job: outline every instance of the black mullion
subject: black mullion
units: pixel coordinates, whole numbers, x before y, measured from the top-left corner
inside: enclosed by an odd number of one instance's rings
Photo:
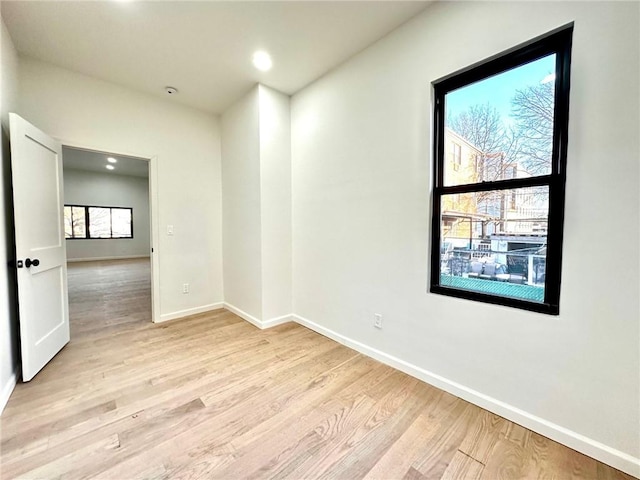
[[[458,289],[451,287],[447,287],[439,285],[432,285],[430,292],[473,301],[478,301],[502,306],[513,307],[540,313],[553,314],[557,314],[557,306],[547,304],[546,302],[543,303],[533,302],[517,298],[488,294],[471,290]]]
[[[444,94],[475,82],[479,79],[485,79],[531,62],[548,55],[558,53],[568,31],[573,23],[561,27],[550,33],[534,39],[481,61],[453,74],[440,78],[434,82]]]
[[[431,269],[431,285],[432,287],[440,284],[440,271],[441,263],[440,259],[441,255],[440,249],[441,237],[441,196],[434,191],[433,200],[432,222]]]
[[[556,307],[555,313],[558,314],[558,308],[560,291],[562,247],[565,193],[563,186],[563,179],[558,178],[550,185],[548,222],[547,233],[547,244],[545,290],[545,302]]]
[[[445,142],[444,138],[445,126],[445,97],[446,93],[436,88],[434,116],[434,127],[436,135],[434,149],[435,160],[434,165],[434,169],[435,187],[439,187],[444,186],[444,146]]]
[[[470,193],[486,191],[497,191],[521,188],[541,186],[548,186],[553,180],[553,175],[543,175],[545,176],[532,177],[494,181],[469,184],[436,187],[437,191],[442,195],[451,194]]]
[[[68,208],[69,208],[71,219],[71,237],[69,238],[75,238],[74,224],[74,220],[73,207],[69,206]],[[63,207],[66,208],[66,207],[67,206]]]
[[[556,105],[558,110],[554,123],[558,130],[558,161],[558,172],[564,180],[566,177],[566,167],[568,136],[569,108],[570,86],[571,49],[572,41],[572,28],[565,33],[568,37],[564,43],[562,50],[559,50],[558,56],[562,59],[562,63],[557,70],[559,78],[556,87],[556,91],[559,95]]]
[[[554,96],[554,126],[552,150],[552,174],[558,174],[563,173],[566,160],[566,153],[568,122],[568,107],[570,75],[570,60],[572,37],[572,27],[562,32],[563,38],[559,40],[556,56],[556,76]]]
[[[128,238],[134,238],[133,219],[133,207],[129,208],[130,212],[130,237]]]
[[[565,200],[566,194],[566,172],[569,112],[568,108],[570,85],[570,74],[572,29],[563,32],[566,36],[563,41],[562,48],[558,48],[556,70],[556,98],[554,115],[553,162],[554,179],[550,185],[549,202],[550,208],[548,221],[545,290],[545,301],[553,306],[555,314],[559,313],[559,298],[560,294],[562,253]]]
[[[562,113],[561,111],[563,106],[561,101],[562,97],[561,93],[562,73],[562,67],[564,59],[562,54],[559,51],[556,55],[556,60],[555,71],[556,75],[554,93],[553,133],[552,140],[552,156],[551,160],[552,174],[556,176],[559,172],[560,155],[559,154],[559,146],[561,142],[560,135],[560,129],[558,124],[558,120]]]
[[[445,79],[443,83],[447,93],[466,86],[472,83],[478,78],[485,79],[502,73],[512,69],[534,61],[546,56],[551,55],[556,52],[555,47],[550,45],[545,48],[537,48],[513,57],[508,61],[501,59],[493,60],[484,65],[480,65],[477,70],[465,72],[451,80]]]
[[[91,238],[90,233],[90,225],[89,208],[88,206],[84,206],[85,216],[85,236],[86,240]]]
[[[69,208],[71,220],[71,236],[68,238],[74,238],[75,236],[75,232],[73,226],[74,226],[73,215],[73,209],[70,205]],[[64,213],[64,209],[66,209],[68,205],[64,205],[63,210],[63,215]]]
[[[437,87],[434,92],[435,96],[434,117],[434,130],[435,134],[434,151],[434,166],[433,171],[435,180],[434,185],[432,202],[433,202],[432,218],[431,273],[431,287],[439,285],[440,281],[440,251],[441,233],[440,228],[441,218],[441,195],[440,188],[444,182],[444,107],[445,109],[444,95]]]

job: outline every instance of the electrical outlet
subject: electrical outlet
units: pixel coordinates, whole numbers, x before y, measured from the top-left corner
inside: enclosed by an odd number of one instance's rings
[[[182,292],[184,294],[188,294],[189,292],[189,284],[184,282]]]
[[[382,329],[382,315],[380,314],[374,314],[374,326],[375,328]]]

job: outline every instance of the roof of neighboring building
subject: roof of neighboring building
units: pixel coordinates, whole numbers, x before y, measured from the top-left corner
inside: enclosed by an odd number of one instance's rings
[[[469,147],[475,150],[481,154],[486,154],[481,149],[468,140],[463,137],[459,134],[450,128],[449,127],[445,127],[446,132],[460,140],[460,141],[464,143]]]

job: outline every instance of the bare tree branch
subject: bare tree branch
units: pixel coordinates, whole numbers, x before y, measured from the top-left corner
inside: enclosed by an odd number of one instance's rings
[[[542,175],[551,172],[554,117],[554,83],[550,82],[515,91],[512,101],[511,117],[514,123],[508,125],[494,106],[490,104],[472,106],[466,111],[447,119],[447,126],[478,149],[482,153],[477,166],[477,181],[492,181],[513,178],[514,173],[524,170],[531,175]],[[477,211],[495,218],[499,222],[505,219],[505,210],[511,191],[487,191],[475,193]],[[538,205],[544,205],[548,200],[548,189],[534,188],[519,193],[530,199],[528,203],[531,209]]]
[[[554,82],[549,82],[517,91],[512,100],[512,116],[515,120],[519,138],[522,138],[522,149],[520,153],[519,161],[528,172],[535,175],[550,173],[553,142],[554,110]]]

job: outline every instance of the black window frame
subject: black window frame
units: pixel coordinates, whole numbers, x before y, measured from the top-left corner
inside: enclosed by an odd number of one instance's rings
[[[80,208],[84,209],[85,221],[85,237],[74,237],[73,226],[72,227],[72,236],[67,238],[65,230],[65,240],[126,240],[133,239],[134,237],[133,207],[110,206],[90,205],[69,204],[65,204],[64,208],[68,207],[72,208],[72,213],[74,208]],[[90,237],[90,220],[89,209],[91,208],[98,208],[109,209],[110,223],[110,237]],[[113,228],[112,221],[113,215],[111,211],[115,209],[120,210],[129,210],[130,214],[131,236],[113,236]]]
[[[434,103],[433,156],[433,175],[431,251],[430,292],[449,296],[511,307],[558,316],[560,294],[567,154],[569,110],[570,75],[573,22],[562,27],[433,82]],[[445,97],[447,93],[536,60],[556,53],[553,147],[552,146],[551,174],[524,178],[505,179],[450,186],[444,186],[445,148]],[[440,251],[441,235],[441,213],[442,197],[446,195],[511,189],[538,186],[549,186],[549,202],[546,267],[544,299],[542,303],[444,286],[440,284],[441,255]]]

